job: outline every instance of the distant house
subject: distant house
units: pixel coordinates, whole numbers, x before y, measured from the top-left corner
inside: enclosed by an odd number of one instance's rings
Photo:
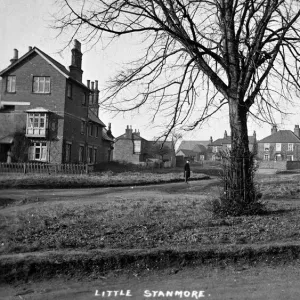
[[[176,152],[176,156],[181,157],[185,159],[189,159],[193,161],[199,161],[206,160],[207,158],[207,145],[211,142],[209,141],[201,141],[185,140],[180,143],[180,144]]]
[[[288,130],[277,130],[277,126],[274,125],[271,130],[271,135],[268,136],[259,141],[258,142],[258,158],[262,160],[269,161],[300,161],[300,132],[299,125],[295,125],[294,131]]]
[[[171,141],[165,141],[162,147],[162,142],[158,141],[151,141],[147,140],[141,136],[138,130],[133,131],[132,127],[126,126],[125,133],[116,138],[115,141],[113,155],[113,160],[118,161],[123,161],[132,163],[137,164],[146,164],[150,160],[154,160],[164,162],[169,162],[169,165],[175,165],[175,152],[173,144]]]
[[[220,159],[220,152],[223,150],[227,150],[225,149],[231,150],[231,136],[229,136],[227,135],[227,131],[225,130],[223,138],[220,138],[214,141],[213,140],[211,136],[210,142],[208,146],[208,150],[209,154],[208,153],[209,159],[210,160],[216,160]],[[249,142],[249,146],[250,152],[253,148],[253,146],[256,141],[256,133],[254,130],[253,136],[248,136]]]

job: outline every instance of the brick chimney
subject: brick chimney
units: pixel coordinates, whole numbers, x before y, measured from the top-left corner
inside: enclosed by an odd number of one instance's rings
[[[271,130],[271,134],[273,134],[277,132],[277,126],[275,125],[274,124]]]
[[[131,139],[132,139],[132,129],[131,125],[129,129],[129,127],[127,124],[127,127],[125,131],[126,135],[126,138]]]
[[[82,74],[83,72],[81,68],[82,66],[82,62],[81,43],[77,40],[75,38],[74,42],[74,46],[72,50],[71,49],[72,55],[71,64],[69,68],[70,70],[71,77],[72,77],[80,82],[82,82]]]
[[[15,63],[18,59],[18,50],[16,49],[14,49],[14,55],[12,59],[10,60],[11,64]]]
[[[210,140],[210,144],[214,143],[213,142],[213,139],[211,135]]]
[[[300,130],[299,125],[295,125],[294,132],[294,134],[298,137],[300,137]]]

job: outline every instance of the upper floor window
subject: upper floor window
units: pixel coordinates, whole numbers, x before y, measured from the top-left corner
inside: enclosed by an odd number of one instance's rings
[[[67,82],[67,96],[68,98],[72,98],[72,84],[69,82]]]
[[[93,136],[94,127],[93,124],[90,124],[89,129],[89,135],[92,136]]]
[[[11,75],[7,77],[6,91],[10,93],[15,93],[16,91],[16,76]]]
[[[85,121],[83,120],[81,120],[81,132],[80,130],[81,134],[84,134],[85,130]]]
[[[87,102],[87,94],[86,93],[82,93],[82,105],[85,106],[86,106]]]
[[[288,151],[293,151],[293,148],[294,144],[292,143],[288,143]]]
[[[34,76],[33,79],[33,93],[50,93],[50,77],[42,77]]]
[[[213,151],[214,153],[218,152],[218,146],[213,146]]]
[[[141,153],[141,141],[139,140],[134,140],[134,150],[133,152],[137,154]]]
[[[281,143],[276,143],[276,151],[281,151]]]
[[[96,125],[95,128],[95,137],[98,137],[99,133],[99,126]]]
[[[37,136],[44,137],[46,136],[47,122],[48,122],[47,115],[46,113],[28,113],[27,118],[26,135],[29,136]]]
[[[269,143],[264,143],[264,151],[269,151],[270,145]]]
[[[79,148],[79,161],[81,164],[84,160],[84,145],[80,145]]]

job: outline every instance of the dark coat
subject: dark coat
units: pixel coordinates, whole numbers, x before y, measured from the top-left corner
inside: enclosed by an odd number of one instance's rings
[[[190,164],[188,163],[186,163],[184,167],[184,175],[188,178],[190,178]]]

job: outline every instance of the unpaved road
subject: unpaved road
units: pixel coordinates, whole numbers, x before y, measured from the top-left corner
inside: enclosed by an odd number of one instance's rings
[[[205,267],[189,268],[179,271],[175,274],[174,270],[167,270],[155,272],[150,270],[148,274],[111,274],[105,277],[91,280],[78,280],[54,279],[47,281],[33,283],[21,284],[13,286],[0,286],[0,299],[12,300],[29,299],[68,300],[111,299],[130,299],[134,300],[145,299],[216,299],[220,300],[231,299],[241,300],[246,299],[281,300],[295,299],[300,299],[300,263],[292,264],[273,267],[260,265],[256,267],[242,266],[233,266],[223,269],[211,267]],[[167,291],[173,292],[178,291],[179,295],[171,297],[166,296]],[[121,290],[123,294],[127,294],[129,296],[120,296]],[[179,296],[181,291],[183,292],[182,297]],[[104,291],[106,296],[101,296]],[[110,297],[108,291],[112,291]],[[157,295],[160,290],[160,296],[154,296]],[[115,292],[118,296],[113,296]]]

